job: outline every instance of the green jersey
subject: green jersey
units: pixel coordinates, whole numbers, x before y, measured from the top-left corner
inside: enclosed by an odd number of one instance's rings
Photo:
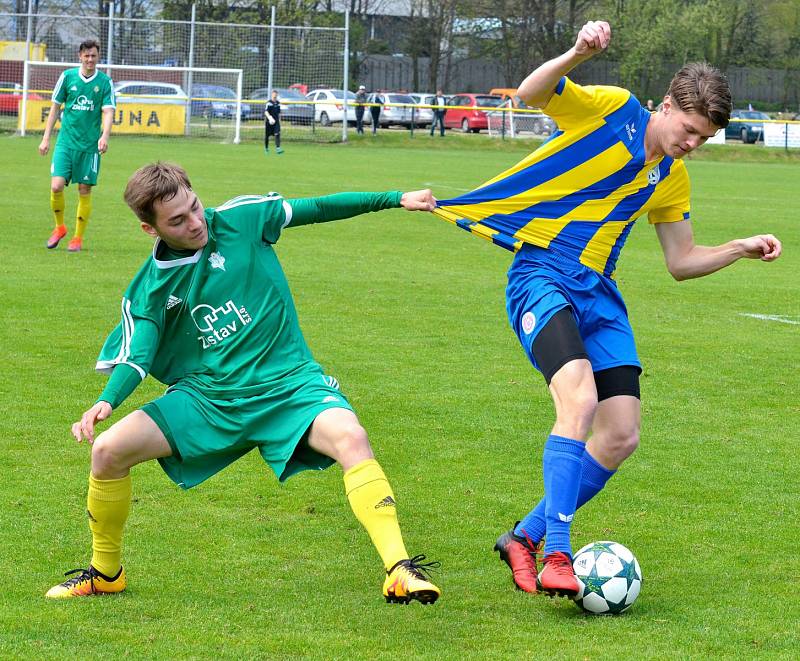
[[[308,379],[309,374],[324,374],[314,360],[302,335],[289,287],[272,245],[277,242],[284,227],[337,219],[400,205],[400,193],[353,193],[289,201],[277,194],[241,196],[204,212],[208,228],[208,243],[193,254],[177,257],[158,239],[151,255],[132,281],[122,299],[122,321],[108,338],[98,359],[97,370],[106,373],[115,372],[101,398],[115,406],[149,373],[170,387],[200,391],[210,399],[228,399],[258,395],[289,379]],[[123,375],[136,382],[122,385]],[[117,374],[120,364],[132,368]]]
[[[67,147],[84,152],[97,152],[97,144],[102,132],[102,109],[107,108],[115,108],[115,99],[112,82],[109,76],[97,69],[91,77],[85,79],[78,68],[64,71],[59,78],[52,95],[52,101],[64,105],[58,139],[59,146]]]

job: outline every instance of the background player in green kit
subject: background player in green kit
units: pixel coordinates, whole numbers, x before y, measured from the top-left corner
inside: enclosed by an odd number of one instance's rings
[[[62,122],[51,164],[51,206],[55,221],[55,227],[47,242],[47,248],[55,248],[68,232],[64,221],[64,187],[73,181],[78,183],[79,195],[75,232],[67,249],[73,253],[81,250],[83,237],[91,211],[91,188],[97,184],[101,154],[107,151],[115,107],[115,98],[111,78],[96,68],[99,58],[99,44],[93,40],[86,40],[79,45],[80,67],[63,71],[53,91],[51,108],[39,150],[42,156],[48,154],[50,137],[63,104]]]
[[[344,193],[316,198],[285,200],[278,194],[239,196],[216,208],[203,208],[184,171],[174,164],[157,163],[140,168],[128,182],[124,197],[141,221],[142,229],[156,239],[153,251],[127,289],[122,301],[122,321],[106,340],[96,367],[112,374],[100,398],[71,429],[76,439],[93,442],[87,506],[93,540],[91,566],[47,592],[47,597],[62,598],[123,591],[127,583],[120,559],[122,534],[131,498],[130,467],[155,458],[181,488],[193,487],[256,447],[281,481],[303,469],[322,469],[338,461],[344,471],[345,492],[356,516],[368,532],[387,569],[383,590],[386,601],[434,603],[441,591],[426,578],[424,556],[409,557],[400,534],[393,491],[373,454],[366,434],[334,378],[326,375],[314,360],[302,336],[288,284],[272,247],[284,228],[339,219],[388,208],[431,211],[436,203],[430,192]],[[149,373],[169,387],[165,395],[123,418],[94,440],[94,425],[111,414]]]

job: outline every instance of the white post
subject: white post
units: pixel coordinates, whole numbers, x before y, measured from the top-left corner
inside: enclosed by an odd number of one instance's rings
[[[270,37],[268,59],[268,91],[270,96],[273,88],[274,51],[275,26],[276,24],[276,7],[272,5],[271,12]]]
[[[348,98],[347,94],[349,85],[349,9],[345,10],[345,36],[343,62],[343,112],[342,135],[342,141],[347,143],[348,121]]]
[[[236,95],[237,94],[236,106],[235,129],[234,144],[240,144],[241,124],[242,92],[243,70],[238,70],[237,85]]]
[[[109,0],[108,36],[107,53],[107,71],[110,76],[111,70],[111,66],[113,63],[113,49],[114,19],[114,4],[113,0]]]
[[[31,2],[28,0],[28,7],[27,25],[26,36],[26,52],[24,64],[22,97],[21,104],[18,115],[18,127],[20,136],[24,137],[26,135],[25,130],[27,107],[27,101],[29,90],[29,66],[33,17],[31,10]]]
[[[190,36],[189,49],[189,57],[188,66],[190,67],[187,76],[187,89],[188,101],[185,116],[185,127],[184,132],[186,136],[189,136],[191,131],[191,111],[193,79],[193,72],[191,68],[194,66],[195,32],[196,22],[196,6],[193,2],[191,12]]]

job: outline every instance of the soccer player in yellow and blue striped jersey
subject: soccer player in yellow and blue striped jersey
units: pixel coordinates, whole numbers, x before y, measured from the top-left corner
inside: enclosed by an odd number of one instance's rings
[[[572,49],[540,66],[519,86],[518,95],[530,106],[540,106],[560,127],[551,139],[518,164],[473,191],[455,199],[438,201],[437,215],[516,253],[508,278],[507,303],[508,317],[529,359],[549,384],[556,411],[556,422],[545,444],[543,462],[545,497],[522,521],[498,539],[495,548],[512,570],[516,586],[528,592],[544,591],[551,595],[574,595],[579,588],[571,566],[570,528],[576,509],[596,495],[638,444],[640,420],[639,361],[627,312],[614,278],[618,257],[635,220],[645,214],[656,229],[670,274],[680,280],[708,275],[744,257],[772,261],[780,255],[781,243],[772,235],[760,235],[712,247],[695,245],[691,226],[689,177],[681,159],[727,125],[732,104],[728,83],[717,70],[703,63],[687,65],[677,73],[658,113],[650,114],[629,91],[615,87],[578,85],[565,76],[578,64],[606,50],[612,34],[606,22],[590,22],[583,26]],[[543,567],[539,573],[536,561],[544,539]]]

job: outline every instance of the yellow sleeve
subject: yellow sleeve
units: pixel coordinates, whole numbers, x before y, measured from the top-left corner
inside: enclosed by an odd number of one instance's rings
[[[605,116],[618,109],[626,103],[631,97],[630,91],[618,87],[608,86],[582,86],[575,83],[565,76],[559,82],[550,100],[542,110],[556,121],[560,129],[567,130],[581,126]]]
[[[651,224],[682,221],[690,219],[690,182],[685,165],[682,160],[677,160],[672,163],[670,174],[659,186],[657,192],[657,204],[648,212],[648,220]]]

